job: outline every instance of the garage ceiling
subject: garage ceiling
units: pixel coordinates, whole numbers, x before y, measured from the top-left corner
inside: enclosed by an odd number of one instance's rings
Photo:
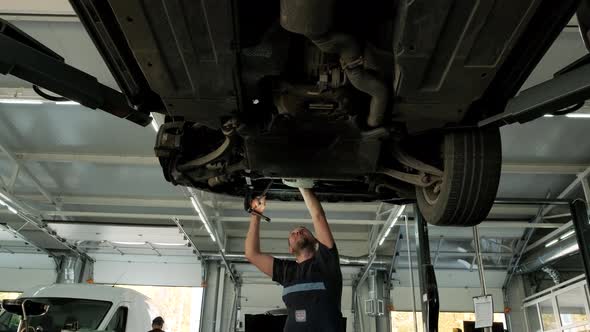
[[[39,105],[0,104],[0,153],[0,185],[4,192],[28,205],[40,222],[45,223],[66,243],[90,254],[185,256],[195,254],[170,218],[178,217],[200,251],[212,251],[216,249],[184,193],[165,181],[153,152],[155,133],[151,126],[143,128],[105,113],[74,105],[58,105],[49,102]],[[565,190],[568,197],[581,194],[576,184],[569,187],[590,164],[590,120],[556,117],[540,119],[523,125],[516,124],[502,128],[504,164],[499,197],[556,197]],[[0,15],[66,58],[66,62],[95,76],[103,83],[116,88],[116,84],[83,28],[71,11],[66,1],[46,1],[43,9],[38,1],[2,1]],[[486,268],[505,269],[511,257],[514,244],[522,236],[526,223],[534,218],[539,206],[504,206],[495,207],[481,230]],[[388,208],[380,203],[327,203],[325,207],[342,255],[359,256],[367,253],[369,235],[373,226],[382,224],[387,215],[377,215]],[[430,227],[431,247],[438,268],[473,270],[473,249],[471,229]],[[227,236],[226,248],[227,252],[242,252],[248,221],[240,199],[207,194],[202,198],[219,231]],[[270,202],[268,212],[275,221],[262,227],[262,250],[286,253],[286,235],[294,225],[310,223],[304,204],[293,202]],[[529,87],[552,77],[554,72],[586,53],[576,29],[567,27],[524,86]],[[47,234],[4,209],[0,210],[0,243],[0,252],[37,252],[36,248],[21,238],[15,240],[8,226],[38,240]],[[0,96],[26,95],[31,93],[29,84],[13,77],[0,76]],[[382,255],[391,255],[395,234],[379,249]],[[397,262],[399,268],[408,266],[407,254],[401,254]],[[559,226],[554,225],[538,232],[543,234]],[[157,244],[176,243],[182,246]],[[407,250],[404,243],[398,249]]]

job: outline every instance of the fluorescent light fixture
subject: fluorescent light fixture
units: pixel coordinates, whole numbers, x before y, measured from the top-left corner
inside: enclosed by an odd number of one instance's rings
[[[152,119],[151,124],[154,130],[157,132],[159,131],[159,126],[155,119]]]
[[[547,118],[551,117],[555,117],[554,116],[553,114],[546,114],[542,116],[545,117],[549,117]]]
[[[386,237],[390,234],[391,228],[392,227],[388,228],[383,237],[384,238],[388,238]]]
[[[566,255],[571,254],[579,250],[579,247],[577,243],[576,243],[565,249],[561,251],[560,251],[558,255],[563,256],[561,255]]]
[[[560,240],[564,240],[564,239],[568,238],[574,234],[576,233],[574,232],[576,231],[572,230],[568,232],[559,237]]]
[[[381,246],[384,242],[387,237],[390,233],[391,229],[395,226],[398,220],[404,211],[406,206],[407,205],[402,205],[398,211],[397,211],[396,215],[389,226],[388,227],[386,231],[383,235],[381,239],[379,241],[378,245]]]
[[[471,263],[463,259],[457,259],[457,262],[461,264],[467,268],[467,269],[471,269],[473,265],[474,270],[475,269],[477,269],[477,265],[475,264],[472,265]]]
[[[183,243],[174,243],[158,242],[151,243],[159,246],[184,246],[187,244]]]
[[[572,118],[590,118],[590,113],[570,113],[565,115],[567,116],[565,117]]]
[[[42,100],[30,99],[20,99],[16,98],[10,99],[2,98],[4,99],[0,99],[0,103],[9,104],[43,104],[43,102]]]
[[[147,243],[145,242],[136,242],[130,241],[132,242],[124,241],[109,241],[114,244],[127,245],[144,245]]]
[[[6,206],[10,212],[14,214],[18,214],[18,211],[12,207],[8,205],[6,205]]]
[[[194,208],[211,238],[213,242],[216,242],[215,236],[213,234],[205,218],[204,214],[201,209],[195,198],[191,196],[190,200]]]
[[[199,217],[200,215],[200,210],[198,205],[194,197],[190,197],[190,200],[192,204],[194,209],[195,209],[195,211],[199,213]]]
[[[6,206],[6,203],[2,200],[0,200],[0,206]]]
[[[555,244],[559,241],[559,239],[555,239],[551,241],[546,244],[545,243],[545,247],[549,247],[554,245]]]
[[[3,198],[1,199],[7,202],[12,202],[12,200],[6,196],[1,193],[0,194],[0,198]]]
[[[81,105],[77,102],[73,101],[69,100],[70,101],[58,101],[54,103],[57,105]]]

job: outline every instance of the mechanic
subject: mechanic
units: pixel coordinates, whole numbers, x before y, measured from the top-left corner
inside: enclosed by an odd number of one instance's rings
[[[159,317],[154,318],[152,322],[152,330],[148,332],[163,332],[164,321],[162,317],[158,316]]]
[[[245,243],[245,257],[261,271],[283,286],[283,294],[282,298],[288,308],[288,317],[284,328],[285,332],[302,331],[314,331],[337,332],[344,331],[345,325],[341,312],[342,277],[339,261],[339,255],[329,226],[322,207],[316,196],[310,189],[299,188],[311,216],[316,236],[303,226],[297,227],[291,231],[288,238],[289,252],[295,256],[295,261],[280,259],[261,253],[259,235],[260,217],[253,214],[250,219],[250,224]],[[266,204],[265,196],[252,200],[252,209],[263,214]]]

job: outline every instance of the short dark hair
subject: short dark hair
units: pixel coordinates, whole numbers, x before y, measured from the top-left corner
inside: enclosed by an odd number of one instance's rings
[[[161,316],[157,316],[159,317],[154,318],[152,322],[152,325],[158,325],[163,326],[164,322],[163,318]]]

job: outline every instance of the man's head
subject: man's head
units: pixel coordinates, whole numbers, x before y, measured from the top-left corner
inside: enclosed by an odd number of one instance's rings
[[[152,322],[152,329],[163,329],[164,321],[162,317],[158,316],[159,317],[154,318]]]
[[[315,251],[315,248],[317,241],[313,235],[306,227],[302,226],[298,226],[290,232],[288,240],[290,253],[297,255],[303,251],[308,250],[312,252]]]

